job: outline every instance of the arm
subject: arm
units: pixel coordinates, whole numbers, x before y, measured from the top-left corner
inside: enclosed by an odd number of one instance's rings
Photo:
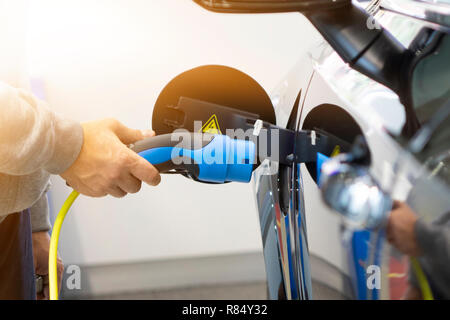
[[[35,270],[35,274],[44,277],[44,286],[42,292],[37,292],[37,299],[40,300],[49,298],[48,278],[48,267],[49,255],[50,237],[48,232],[51,228],[49,216],[48,201],[45,191],[42,196],[30,209],[32,231],[33,259]],[[61,287],[61,282],[64,266],[61,259],[58,256],[57,263],[57,271],[59,283],[59,287]]]
[[[395,201],[393,208],[389,216],[387,227],[387,240],[396,248],[403,253],[410,256],[418,256],[422,253],[416,237],[415,226],[418,218],[407,204],[399,201]]]
[[[414,228],[418,244],[421,249],[422,254],[421,265],[427,273],[429,284],[432,287],[433,295],[439,299],[450,296],[450,292],[448,288],[448,281],[450,278],[450,271],[448,267],[450,260],[450,227],[449,223],[450,212],[442,216],[436,221],[432,223],[425,223],[422,219],[418,219]],[[422,293],[420,287],[416,274],[410,270],[409,275],[410,290],[406,294],[405,298],[409,299],[414,298],[421,297]],[[415,292],[419,294],[412,295]]]
[[[65,171],[75,160],[80,152],[83,141],[83,130],[79,123],[61,118],[51,111],[46,104],[23,90],[14,88],[0,82],[0,172],[11,175],[25,175],[43,169],[54,174],[59,174]]]
[[[160,181],[159,172],[150,163],[128,148],[127,145],[155,134],[149,130],[144,131],[128,128],[115,119],[108,119],[80,124],[76,122],[60,118],[50,110],[46,104],[25,91],[13,88],[0,82],[0,173],[8,175],[25,175],[41,170],[54,174],[59,174],[72,187],[81,193],[89,196],[98,197],[109,194],[118,197],[138,192],[143,181],[151,185],[157,185]]]
[[[387,237],[388,241],[404,254],[417,257],[422,256],[433,259],[437,257],[440,259],[450,259],[450,217],[450,213],[445,214],[437,221],[433,223],[427,223],[417,217],[410,207],[406,203],[395,201],[393,209],[390,214],[387,229]]]
[[[45,192],[40,199],[30,208],[32,232],[43,232],[41,231],[48,232],[51,228],[49,216],[48,200]]]
[[[446,213],[432,223],[427,223],[416,216],[409,206],[404,203],[396,202],[390,215],[387,230],[387,238],[389,242],[404,254],[415,257],[420,257],[422,267],[426,273],[434,294],[436,293],[449,295],[448,289],[446,284],[450,278],[450,274],[448,266],[450,262],[450,213]],[[404,297],[407,299],[420,299],[422,295],[418,281],[414,272],[409,272],[409,280],[410,286]]]
[[[442,223],[443,224],[431,223],[426,223],[420,219],[415,223],[415,232],[418,244],[422,251],[425,258],[434,259],[439,259],[443,265],[449,266],[450,262],[450,229],[449,225]],[[450,213],[447,213],[446,216],[450,215]]]

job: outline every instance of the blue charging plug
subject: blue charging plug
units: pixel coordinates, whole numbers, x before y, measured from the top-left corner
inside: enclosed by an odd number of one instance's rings
[[[320,180],[322,171],[322,167],[324,163],[330,159],[330,157],[328,157],[321,153],[317,153],[316,172],[317,183],[320,188]]]
[[[176,134],[167,134],[146,139],[136,143],[132,148],[137,153],[155,166],[161,172],[166,172],[172,170],[184,171],[198,180],[206,182],[220,183],[229,182],[249,182],[256,162],[256,148],[253,141],[232,139],[225,135],[217,135],[194,133],[178,133]]]

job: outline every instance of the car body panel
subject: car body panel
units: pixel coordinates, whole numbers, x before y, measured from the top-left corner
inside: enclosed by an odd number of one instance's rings
[[[266,164],[267,168],[259,168],[254,174],[255,186],[262,230],[270,299],[309,299],[313,297],[311,286],[304,278],[311,275],[316,280],[321,281],[351,298],[364,299],[376,299],[394,297],[393,293],[366,289],[366,266],[386,264],[386,258],[381,256],[391,249],[386,246],[384,232],[356,231],[345,226],[342,218],[328,208],[322,201],[319,188],[303,164],[290,168],[290,206],[283,211],[279,197],[280,190],[288,183],[280,181],[280,172],[270,172],[266,169],[274,165]],[[383,188],[390,190],[394,174],[394,164],[403,151],[395,137],[400,135],[407,119],[405,109],[397,95],[393,91],[356,71],[344,62],[318,33],[316,41],[298,61],[291,71],[280,83],[271,94],[279,127],[286,127],[293,111],[298,107],[296,126],[301,129],[308,114],[318,106],[327,105],[337,106],[350,115],[360,128],[367,142],[371,155],[370,171],[376,177]],[[374,17],[407,48],[426,23],[391,12],[379,10]],[[392,194],[396,199],[405,200],[412,185],[408,177],[399,177]],[[317,273],[314,269],[310,269],[310,255],[303,252],[308,251],[311,255],[329,265],[326,272]],[[405,261],[397,265],[384,266],[382,270],[404,269]],[[414,172],[420,166],[416,163],[411,165],[410,171]],[[278,253],[277,263],[272,259]],[[384,276],[383,281],[393,281]],[[337,122],[329,125],[343,125]],[[272,230],[270,235],[264,230]],[[263,198],[265,205],[261,206]]]

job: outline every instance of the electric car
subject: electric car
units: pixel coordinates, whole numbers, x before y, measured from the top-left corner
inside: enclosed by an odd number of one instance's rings
[[[328,42],[318,35],[318,43],[303,56],[289,74],[271,94],[278,125],[298,130],[320,130],[334,135],[349,143],[353,142],[357,136],[363,136],[368,148],[371,172],[386,189],[390,189],[395,169],[394,165],[402,152],[404,144],[450,97],[450,38],[449,34],[450,10],[449,3],[405,0],[399,1],[381,1],[361,4],[372,15],[367,22],[367,28],[384,28],[404,47],[412,52],[415,67],[410,73],[402,70],[400,61],[396,72],[405,72],[403,80],[407,89],[393,90],[355,70],[341,58]],[[368,299],[399,298],[406,287],[407,269],[404,261],[397,266],[391,261],[391,268],[397,267],[397,278],[393,278],[394,271],[382,267],[382,278],[392,283],[374,288],[367,287],[368,276],[367,267],[371,265],[381,265],[391,258],[381,257],[387,246],[382,235],[364,230],[355,230],[325,205],[321,198],[317,180],[317,169],[307,164],[282,168],[274,175],[264,175],[261,168],[254,174],[268,280],[269,294],[270,299],[312,299],[311,279],[327,284],[349,298]],[[450,129],[448,123],[443,128],[447,138],[435,143],[444,151],[450,148],[448,136]],[[410,187],[404,182],[402,192],[397,190],[396,198],[404,200]],[[418,197],[416,192],[415,202],[427,203],[431,200]],[[379,56],[380,61],[391,57]],[[423,153],[419,162],[427,158]],[[444,195],[440,201],[445,203]]]
[[[375,0],[371,2],[344,4],[340,1],[327,2],[301,1],[195,1],[209,10],[228,13],[247,13],[301,11],[317,29],[316,42],[270,95],[278,126],[293,130],[306,130],[336,137],[344,143],[336,145],[330,157],[346,151],[358,136],[362,137],[365,145],[365,159],[368,169],[383,190],[388,190],[394,198],[407,201],[422,216],[424,207],[428,206],[427,213],[432,212],[431,207],[449,208],[443,187],[435,192],[436,198],[432,202],[429,192],[415,192],[414,198],[407,196],[415,191],[412,185],[419,185],[416,175],[428,157],[423,149],[419,156],[404,156],[404,147],[450,98],[450,5],[444,1],[386,0]],[[318,184],[320,172],[317,163],[299,163],[270,170],[275,164],[265,161],[254,173],[255,194],[258,207],[270,299],[313,299],[312,279],[330,286],[349,298],[366,299],[397,299],[406,290],[408,274],[407,261],[386,243],[383,227],[376,231],[355,227],[328,207],[323,200]],[[433,150],[448,151],[450,147],[448,136],[449,127],[447,119],[438,138],[430,138]],[[382,284],[369,285],[370,275],[369,266],[380,267]],[[296,37],[301,38],[302,30],[290,30]],[[320,4],[329,6],[329,10],[316,10]],[[440,184],[433,180],[427,191]],[[359,17],[355,9],[363,10],[366,14]],[[407,168],[400,179],[399,167]],[[367,35],[376,30],[381,30],[375,37]]]
[[[387,213],[392,206],[392,199],[406,201],[418,214],[431,222],[445,212],[450,212],[448,180],[448,151],[450,147],[450,129],[447,109],[450,96],[450,5],[444,1],[392,0],[375,0],[369,3],[346,0],[287,0],[283,1],[249,0],[193,0],[205,9],[220,13],[248,13],[301,12],[318,31],[313,36],[316,40],[270,96],[250,77],[233,68],[218,66],[206,66],[187,71],[170,82],[158,98],[153,115],[153,127],[158,134],[171,132],[178,127],[197,132],[190,120],[213,121],[214,133],[224,133],[225,128],[240,128],[231,122],[226,124],[207,108],[218,109],[229,119],[248,119],[242,122],[247,127],[251,119],[258,118],[285,131],[295,133],[292,146],[280,138],[278,146],[293,149],[288,161],[261,160],[254,172],[253,178],[263,245],[269,299],[313,299],[312,280],[320,282],[336,290],[346,298],[367,299],[398,299],[405,291],[409,282],[408,260],[387,243],[385,232]],[[354,155],[355,164],[344,163],[328,176],[333,176],[339,192],[326,193],[333,189],[329,184],[322,186],[322,165],[328,158],[339,159],[345,155]],[[301,155],[316,148],[316,141],[325,137],[334,143],[313,159]],[[181,99],[186,97],[214,104],[206,108],[191,108],[188,124],[181,114],[192,100]],[[368,220],[374,212],[379,214],[377,228],[369,228]],[[302,30],[290,30],[293,41],[301,38]],[[361,218],[361,211],[368,215]]]

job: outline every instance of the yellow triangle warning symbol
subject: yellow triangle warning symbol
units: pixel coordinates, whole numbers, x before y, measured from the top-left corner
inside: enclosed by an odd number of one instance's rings
[[[221,134],[219,123],[216,115],[214,113],[203,126],[200,132],[214,134]]]
[[[331,155],[331,157],[332,157],[336,156],[340,154],[340,146],[338,145],[336,145]]]

